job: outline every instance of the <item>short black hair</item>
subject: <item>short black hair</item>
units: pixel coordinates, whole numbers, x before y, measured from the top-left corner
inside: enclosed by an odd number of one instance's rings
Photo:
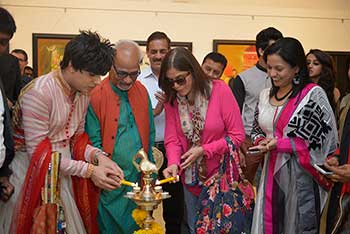
[[[227,60],[225,56],[220,53],[216,52],[212,52],[208,54],[204,57],[202,64],[207,60],[205,59],[210,59],[217,63],[219,63],[223,65],[223,70],[225,69],[227,64]]]
[[[265,29],[264,29],[257,34],[256,37],[256,49],[258,57],[260,57],[259,50],[260,47],[263,51],[264,50],[268,47],[270,41],[272,40],[276,41],[279,39],[283,38],[283,36],[281,32],[275,28],[273,27],[269,27]]]
[[[154,40],[163,40],[163,39],[167,41],[168,43],[168,49],[170,49],[170,45],[171,41],[169,37],[163,32],[157,31],[153,32],[147,39],[146,47],[146,51],[148,51],[149,43]]]
[[[101,38],[100,35],[95,32],[87,31],[80,31],[80,34],[67,43],[64,52],[63,60],[60,63],[61,69],[65,69],[70,62],[74,69],[82,71],[83,70],[92,73],[96,75],[105,75],[110,69],[112,65],[114,54],[114,50],[112,45],[109,40]]]
[[[33,73],[33,68],[30,66],[25,66],[24,70],[28,69],[32,71]]]
[[[14,19],[10,13],[4,8],[0,7],[0,32],[9,35],[11,39],[16,31],[16,25]]]
[[[15,49],[10,52],[12,53],[22,54],[24,56],[24,60],[27,61],[28,61],[28,56],[26,52],[22,49]]]

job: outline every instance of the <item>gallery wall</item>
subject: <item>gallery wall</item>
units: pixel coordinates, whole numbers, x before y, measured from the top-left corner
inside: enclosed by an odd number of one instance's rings
[[[96,30],[102,35],[113,41],[124,39],[145,40],[151,32],[158,30],[166,32],[173,41],[186,41],[193,42],[193,52],[199,61],[212,49],[212,39],[254,40],[257,32],[266,27],[273,26],[281,30],[285,36],[292,36],[298,38],[303,44],[306,50],[313,48],[319,48],[329,51],[350,51],[350,0],[311,0],[307,1],[297,0],[290,1],[268,0],[263,1],[253,0],[142,0],[62,0],[58,1],[40,0],[0,0],[0,5],[8,9],[13,15],[16,21],[18,29],[11,43],[11,48],[22,48],[29,53],[29,63],[32,64],[32,33],[44,33],[77,34],[79,29],[89,29]]]

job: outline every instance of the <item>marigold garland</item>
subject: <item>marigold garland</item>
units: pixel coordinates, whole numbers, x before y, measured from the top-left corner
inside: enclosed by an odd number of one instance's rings
[[[163,228],[157,223],[156,222],[152,222],[151,225],[151,229],[149,230],[141,229],[137,231],[134,232],[134,234],[163,234],[164,232]],[[143,210],[137,208],[133,210],[132,215],[133,218],[137,224],[141,227],[141,226],[146,218],[147,216],[147,212]]]

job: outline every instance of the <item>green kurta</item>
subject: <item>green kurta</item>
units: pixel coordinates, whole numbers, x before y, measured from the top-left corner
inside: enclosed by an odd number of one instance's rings
[[[111,84],[113,91],[119,96],[120,102],[120,111],[115,143],[112,158],[124,172],[124,179],[130,181],[140,183],[140,179],[141,173],[138,172],[132,163],[132,158],[142,146],[141,140],[127,95],[127,91],[122,91]],[[102,190],[100,197],[98,209],[98,221],[100,233],[107,234],[131,234],[139,228],[131,216],[132,212],[136,207],[135,203],[131,200],[124,197],[127,192],[132,190],[132,187],[122,185],[122,187],[113,191]],[[93,145],[97,147],[101,147],[100,125],[98,119],[91,106],[89,106],[86,118],[86,131],[89,135]],[[152,108],[149,104],[150,127],[149,146],[148,156],[153,162],[152,147],[154,143],[154,135],[155,133]]]

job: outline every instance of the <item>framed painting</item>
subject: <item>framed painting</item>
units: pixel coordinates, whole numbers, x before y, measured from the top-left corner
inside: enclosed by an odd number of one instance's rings
[[[72,38],[76,36],[71,34],[42,34],[32,33],[33,51],[33,68],[35,77],[37,77],[50,72],[50,71],[55,70],[59,68],[59,64],[63,57],[64,49],[66,45]]]
[[[345,94],[350,92],[349,85],[350,82],[348,78],[348,74],[347,65],[348,59],[350,59],[350,51],[324,51],[327,53],[332,57],[334,63],[334,67],[336,71],[336,86],[339,90],[341,92],[341,96],[345,95]]]
[[[146,47],[147,41],[143,41],[137,40],[136,43],[138,43],[142,51],[143,55],[142,63],[141,65],[141,69],[145,67],[150,65],[149,59],[148,58],[146,54]],[[177,42],[175,41],[170,43],[171,48],[178,47],[183,47],[187,49],[192,52],[192,42]]]
[[[258,59],[255,46],[255,41],[251,40],[213,40],[213,51],[223,54],[226,58],[228,62],[225,70],[223,76],[232,77],[236,77],[236,75],[245,70],[253,66],[257,63]]]

